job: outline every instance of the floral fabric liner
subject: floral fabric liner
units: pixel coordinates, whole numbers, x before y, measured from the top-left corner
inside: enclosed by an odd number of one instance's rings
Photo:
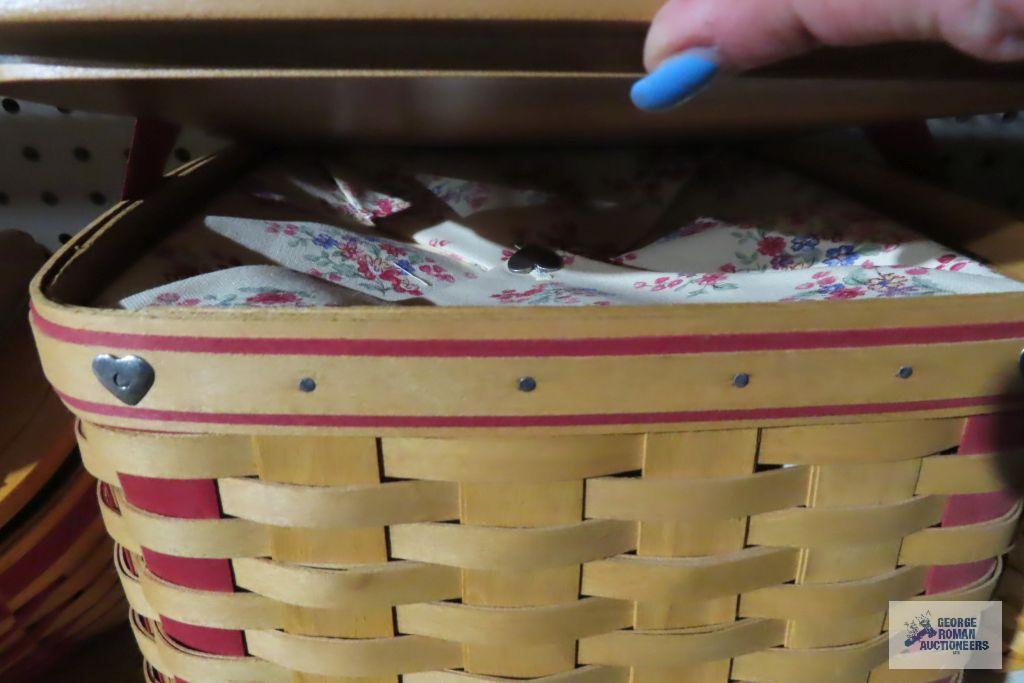
[[[241,182],[230,200],[216,203],[188,229],[238,251],[235,257],[218,256],[219,265],[182,280],[162,283],[116,299],[126,309],[150,306],[291,307],[424,303],[469,306],[598,306],[887,298],[1020,291],[1023,285],[818,185],[780,169],[744,159],[713,157],[710,162],[688,157],[669,165],[619,156],[604,164],[574,160],[529,178],[535,185],[496,180],[494,171],[461,176],[443,165],[400,160],[369,169],[338,160],[309,163],[288,161],[269,164]],[[583,245],[550,244],[562,255],[565,267],[552,273],[514,274],[504,265],[522,239],[570,234]],[[610,251],[628,235],[645,236],[637,247]]]
[[[285,268],[267,265],[252,265],[235,267],[189,278],[152,289],[124,299],[122,303],[125,308],[134,309],[150,306],[214,307],[220,308],[244,306],[257,307],[300,307],[343,306],[362,302],[345,289]]]

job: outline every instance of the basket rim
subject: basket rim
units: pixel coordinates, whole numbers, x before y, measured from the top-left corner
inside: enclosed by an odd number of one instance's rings
[[[133,312],[56,302],[49,292],[70,298],[96,265],[117,256],[112,246],[138,243],[137,230],[158,228],[166,213],[235,171],[252,156],[240,151],[185,164],[149,199],[118,204],[60,249],[31,283],[32,324],[48,376],[68,406],[86,420],[125,427],[211,432],[334,430],[354,434],[481,432],[499,430],[611,433],[733,428],[756,425],[959,416],[1009,409],[1024,399],[1016,360],[1024,340],[1024,292],[883,300],[569,308],[356,307],[282,310],[153,308]],[[139,405],[122,405],[96,382],[88,369],[95,354],[143,353],[160,378]],[[541,389],[516,391],[516,378],[536,376]],[[315,393],[299,393],[296,383],[306,377],[317,379]],[[895,378],[903,364],[920,368],[910,381]],[[751,387],[733,383],[736,373],[753,373]]]

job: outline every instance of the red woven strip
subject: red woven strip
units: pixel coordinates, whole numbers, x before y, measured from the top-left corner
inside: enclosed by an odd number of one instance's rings
[[[148,570],[163,580],[176,585],[207,591],[230,592],[234,590],[233,576],[228,562],[220,559],[200,558],[186,558],[168,555],[144,548],[142,553]],[[190,499],[183,498],[183,503],[189,503]]]
[[[221,516],[219,503],[216,495],[209,495],[210,479],[177,479],[168,484],[168,480],[119,473],[118,477],[126,497],[130,501],[145,501],[145,511],[166,517],[192,519],[216,519]]]
[[[221,516],[215,480],[179,480],[148,478],[119,474],[127,502],[147,512],[169,517],[189,519],[213,519]],[[231,592],[235,589],[229,560],[223,559],[188,558],[168,555],[142,548],[148,569],[156,576],[170,583],[199,590]],[[190,625],[162,616],[161,624],[166,635],[189,648],[209,654],[231,656],[242,656],[246,654],[243,633],[239,631]]]
[[[167,422],[298,427],[391,428],[435,428],[448,427],[471,428],[592,426],[658,424],[747,420],[768,420],[813,417],[826,417],[938,410],[1009,404],[1024,401],[1024,396],[989,396],[907,402],[795,407],[705,410],[642,413],[612,413],[569,415],[485,416],[423,416],[225,413],[166,410],[104,404],[79,399],[60,393],[61,398],[73,409],[103,416]]]
[[[955,326],[735,334],[658,336],[614,338],[474,340],[444,339],[416,340],[372,339],[336,339],[209,337],[132,334],[67,327],[47,320],[33,309],[31,314],[38,333],[68,343],[121,349],[225,354],[396,357],[550,357],[666,355],[778,350],[802,350],[828,348],[856,348],[897,345],[924,345],[1024,338],[1024,321]]]
[[[1024,414],[1011,412],[998,414],[974,416],[967,419],[958,455],[972,455],[986,453],[1003,453],[1024,449]],[[940,526],[947,527],[975,524],[999,518],[1008,513],[1016,503],[1017,497],[1010,491],[956,495],[947,498]],[[925,586],[927,593],[939,593],[968,585],[987,576],[995,562],[994,558],[969,563],[931,567],[927,576]]]
[[[160,620],[165,634],[177,642],[197,651],[216,655],[242,657],[246,655],[243,632],[239,630],[231,630],[193,625],[180,622],[165,616],[161,615]],[[229,564],[225,559],[224,564]]]

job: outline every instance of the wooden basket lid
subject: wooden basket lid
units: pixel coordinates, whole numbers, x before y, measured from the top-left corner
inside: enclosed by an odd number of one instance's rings
[[[206,0],[202,2],[99,0],[16,0],[0,6],[0,44],[8,57],[0,62],[0,86],[6,93],[83,109],[157,116],[242,137],[277,140],[352,139],[404,141],[558,140],[657,137],[687,133],[728,133],[1010,110],[1024,105],[1024,66],[985,65],[938,46],[905,46],[825,51],[737,78],[723,78],[698,99],[672,112],[650,116],[635,111],[627,98],[629,85],[642,72],[641,55],[646,27],[661,1],[615,2],[608,0],[434,0],[426,3],[415,0],[296,0],[285,3],[255,3],[244,0]]]

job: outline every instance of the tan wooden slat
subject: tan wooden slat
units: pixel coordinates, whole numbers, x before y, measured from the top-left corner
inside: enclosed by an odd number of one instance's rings
[[[806,494],[806,481],[788,476],[781,480],[770,474],[768,480],[752,475],[758,434],[754,429],[718,433],[706,432],[648,435],[642,478],[632,487],[639,490],[650,485],[652,490],[695,485],[711,477],[757,485],[766,481],[773,482],[784,499],[792,500]],[[645,515],[641,505],[636,518],[645,520],[641,525],[637,556],[681,556],[729,554],[742,548],[746,531],[746,517],[740,509],[726,510],[733,514],[711,515],[705,519],[688,520],[685,515]],[[721,594],[701,600],[638,601],[633,626],[638,629],[668,629],[731,622],[736,617],[736,594]],[[664,683],[684,677],[690,683],[724,683],[728,677],[728,662],[712,659],[695,662],[701,665],[691,671],[682,671],[675,667],[666,669],[642,659],[633,662],[635,683]],[[686,506],[685,496],[674,495],[665,500],[671,505],[677,501]],[[715,504],[698,497],[698,502],[708,502],[713,509]],[[735,502],[742,508],[748,502]],[[776,497],[772,502],[777,505],[781,502]]]
[[[476,466],[467,467],[469,479],[460,483],[461,524],[522,532],[533,527],[579,524],[583,518],[584,486],[581,469],[610,462],[619,463],[636,452],[634,440],[598,438],[509,441],[499,445],[470,441],[444,453]],[[545,611],[570,615],[591,614],[589,618],[615,629],[628,625],[632,606],[618,601],[596,602],[579,601],[580,565],[575,562],[551,566],[515,566],[510,563],[480,568],[466,567],[462,573],[463,603],[480,607],[477,615],[512,623],[517,614],[522,623]],[[572,670],[576,663],[576,641],[583,632],[578,628],[556,627],[553,631],[538,625],[528,630],[547,633],[547,638],[533,638],[521,630],[488,637],[471,637],[470,631],[481,631],[482,621],[462,633],[464,667],[468,672],[513,677],[531,677],[551,675]],[[552,481],[479,481],[484,471],[478,466],[493,467],[513,454],[515,449],[530,462],[544,461],[536,473],[548,472]],[[434,618],[440,631],[412,630],[425,635],[440,635],[447,624],[441,623],[439,610],[451,611],[449,607],[411,606],[412,614],[421,630],[425,618]],[[428,452],[438,453],[437,444],[418,439]],[[506,471],[526,469],[519,463]],[[404,454],[404,443],[393,453]],[[488,610],[484,606],[503,608]]]

